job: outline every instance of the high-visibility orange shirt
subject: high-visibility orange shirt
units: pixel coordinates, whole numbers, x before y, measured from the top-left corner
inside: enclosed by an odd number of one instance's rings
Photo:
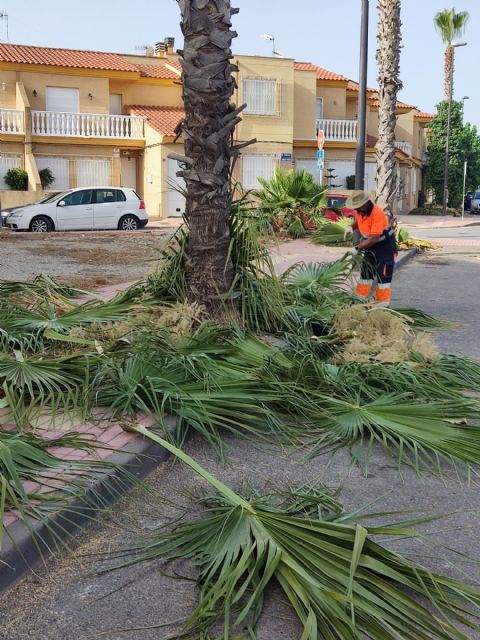
[[[382,235],[386,229],[390,226],[386,213],[379,206],[375,205],[370,216],[362,216],[359,212],[355,211],[355,219],[360,233],[365,236],[371,236]]]

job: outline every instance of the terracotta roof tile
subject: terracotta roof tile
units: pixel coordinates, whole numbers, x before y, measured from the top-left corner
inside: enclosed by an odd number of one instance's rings
[[[131,114],[146,117],[147,124],[159,133],[165,136],[175,136],[175,126],[184,118],[185,114],[183,108],[143,105],[132,105],[129,107]]]
[[[417,108],[416,106],[407,104],[400,101],[397,101],[397,108],[413,110]],[[376,99],[371,100],[370,104],[375,107],[379,107],[380,103],[379,98],[374,98]]]
[[[141,77],[163,79],[178,79],[179,75],[164,65],[140,64],[135,64],[135,66],[140,72]]]
[[[419,112],[415,114],[415,118],[428,120],[432,120],[435,119],[435,115],[430,113],[424,112]]]
[[[355,82],[356,81],[349,80],[347,87],[347,90],[352,91],[359,91],[359,83]],[[367,86],[367,92],[372,93],[377,93],[379,89],[372,88],[368,88]]]
[[[316,73],[317,80],[324,80],[345,81],[349,80],[345,76],[334,73],[323,68],[308,62],[295,62],[294,67],[296,70],[303,71],[315,71]]]
[[[122,58],[119,54],[113,53],[42,47],[0,43],[0,62],[7,62],[27,64],[38,64],[72,68],[95,69],[113,71],[137,71],[136,67]]]

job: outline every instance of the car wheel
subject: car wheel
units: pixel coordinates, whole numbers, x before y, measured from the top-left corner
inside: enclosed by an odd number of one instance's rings
[[[119,222],[118,229],[124,231],[135,231],[139,229],[139,219],[132,215],[127,215],[122,217]]]
[[[48,218],[43,216],[38,216],[33,219],[30,224],[30,231],[33,232],[42,233],[51,232],[53,229],[53,225],[52,221]]]

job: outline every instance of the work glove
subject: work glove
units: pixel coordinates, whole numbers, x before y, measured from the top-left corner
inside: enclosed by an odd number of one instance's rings
[[[350,251],[349,253],[354,257],[358,255],[359,251],[356,247],[353,247]]]
[[[354,231],[352,226],[350,226],[346,228],[344,234],[344,241],[346,240],[349,235],[351,235],[353,236]]]

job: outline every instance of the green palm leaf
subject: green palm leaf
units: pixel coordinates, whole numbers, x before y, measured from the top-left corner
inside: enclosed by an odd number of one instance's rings
[[[387,550],[371,539],[376,535],[412,536],[414,531],[393,526],[365,528],[358,525],[323,520],[309,515],[300,516],[272,508],[260,500],[247,501],[210,474],[185,453],[140,426],[137,431],[163,446],[189,466],[219,492],[221,498],[209,504],[207,516],[203,519],[180,525],[169,534],[160,534],[147,548],[145,558],[192,558],[200,569],[201,599],[185,630],[204,631],[221,615],[224,620],[223,640],[228,640],[238,627],[255,625],[261,612],[265,590],[274,579],[278,581],[304,627],[303,640],[316,640],[320,637],[331,640],[397,640],[401,638],[408,640],[466,640],[466,635],[457,628],[457,622],[478,631],[478,612],[480,605],[480,592],[472,587],[413,565],[399,554]]]

